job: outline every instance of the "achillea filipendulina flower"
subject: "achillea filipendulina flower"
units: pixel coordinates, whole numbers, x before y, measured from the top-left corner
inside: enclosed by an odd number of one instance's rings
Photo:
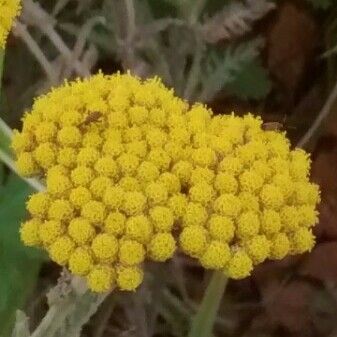
[[[7,37],[11,27],[14,19],[18,14],[21,8],[19,0],[0,0],[0,49],[3,49],[5,46]]]
[[[287,255],[310,251],[315,243],[312,228],[317,220],[316,205],[319,201],[319,188],[309,181],[310,158],[304,151],[299,149],[291,150],[289,142],[282,132],[262,130],[260,119],[249,114],[243,117],[230,116],[213,116],[209,109],[199,103],[189,108],[187,103],[177,98],[156,79],[142,81],[128,74],[109,76],[99,74],[85,80],[68,83],[37,99],[31,111],[24,116],[22,133],[16,132],[12,144],[17,157],[17,168],[25,176],[39,175],[46,179],[46,191],[33,194],[26,204],[32,218],[21,226],[21,237],[25,244],[40,246],[47,250],[54,261],[69,268],[72,273],[86,277],[90,288],[100,293],[116,286],[123,290],[134,290],[141,282],[143,277],[142,264],[147,259],[163,262],[172,257],[177,248],[199,261],[204,268],[221,270],[231,278],[237,279],[249,276],[254,266],[268,259],[281,259]]]

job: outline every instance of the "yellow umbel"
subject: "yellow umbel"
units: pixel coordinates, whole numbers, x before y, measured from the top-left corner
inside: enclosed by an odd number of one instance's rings
[[[178,98],[156,78],[143,81],[128,74],[107,76],[100,73],[88,79],[67,83],[36,100],[31,111],[24,116],[22,132],[15,131],[12,145],[17,157],[17,167],[23,176],[38,175],[45,178],[47,190],[31,196],[26,205],[32,218],[22,225],[21,236],[25,244],[44,247],[55,262],[67,266],[74,274],[85,276],[91,289],[100,293],[116,286],[124,290],[134,290],[141,282],[143,277],[142,264],[147,259],[163,262],[172,257],[177,248],[199,261],[204,268],[219,270],[234,279],[247,277],[256,265],[267,259],[277,259],[311,250],[315,242],[311,227],[317,222],[316,206],[320,199],[318,186],[309,181],[310,159],[304,151],[299,149],[292,150],[284,133],[263,130],[260,118],[249,115],[238,117],[233,115],[213,116],[211,110],[200,104],[190,105]]]
[[[5,47],[6,42],[8,34],[10,30],[14,19],[18,14],[21,8],[19,0],[0,0],[0,49],[4,49]]]

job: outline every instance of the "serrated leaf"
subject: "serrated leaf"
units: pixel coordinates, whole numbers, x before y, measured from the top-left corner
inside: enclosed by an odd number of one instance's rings
[[[332,0],[306,0],[311,3],[314,8],[318,9],[322,9],[326,10],[327,9],[331,6],[332,6]]]
[[[25,247],[20,241],[19,234],[19,229],[20,223],[26,216],[25,203],[27,197],[32,191],[25,182],[12,173],[8,178],[6,183],[0,187],[0,288],[0,336],[7,337],[12,327],[15,317],[16,310],[23,307],[36,282],[41,263],[45,259],[43,255],[39,250]]]
[[[211,50],[206,57],[203,67],[204,74],[201,80],[202,91],[198,95],[196,100],[203,102],[209,102],[215,97],[218,92],[227,87],[228,84],[233,82],[242,71],[243,68],[258,56],[260,48],[263,44],[263,40],[259,38],[257,39],[242,43],[235,47],[227,47],[224,52],[220,53],[216,50]]]
[[[226,90],[229,93],[237,96],[242,99],[253,99],[257,100],[265,98],[270,91],[272,85],[267,72],[258,59],[254,59],[248,63],[243,65],[237,73],[235,77],[232,82],[227,85]]]

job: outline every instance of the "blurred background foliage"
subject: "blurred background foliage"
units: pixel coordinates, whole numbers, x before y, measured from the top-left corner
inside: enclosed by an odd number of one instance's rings
[[[281,122],[295,146],[315,120],[336,84],[337,64],[337,3],[332,0],[300,0],[292,1],[244,0],[46,0],[40,1],[24,0],[24,10],[13,31],[6,50],[5,67],[1,96],[0,115],[12,128],[19,128],[22,115],[31,105],[35,96],[69,79],[90,74],[101,70],[106,73],[129,70],[140,77],[158,76],[180,96],[191,102],[201,101],[211,106],[216,113],[245,113],[249,111],[261,115],[264,120]],[[337,167],[337,105],[331,107],[329,119],[310,139],[304,146],[313,151],[313,179],[322,185],[321,220],[316,230],[318,245],[311,254],[287,259],[278,263],[265,262],[249,279],[230,283],[216,322],[216,335],[221,336],[332,336],[337,332],[336,316],[337,312],[337,182],[335,178]],[[192,260],[180,256],[163,266],[149,266],[143,286],[135,294],[113,293],[103,304],[100,310],[83,332],[83,336],[185,336],[189,322],[197,307],[209,277]],[[18,234],[19,223],[25,218],[25,201],[32,189],[2,165],[0,167],[0,336],[9,336],[16,309],[26,309],[32,327],[40,320],[46,309],[45,293],[56,281],[60,270],[39,251],[25,248],[20,244]],[[0,148],[10,154],[8,136],[0,135]]]

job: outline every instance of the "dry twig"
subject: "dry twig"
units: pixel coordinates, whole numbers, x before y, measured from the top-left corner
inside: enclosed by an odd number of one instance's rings
[[[246,0],[245,3],[234,1],[225,6],[222,11],[215,15],[204,23],[201,30],[205,41],[209,43],[216,43],[222,40],[228,40],[242,36],[252,29],[252,24],[263,17],[271,10],[275,8],[275,5],[267,0]]]

